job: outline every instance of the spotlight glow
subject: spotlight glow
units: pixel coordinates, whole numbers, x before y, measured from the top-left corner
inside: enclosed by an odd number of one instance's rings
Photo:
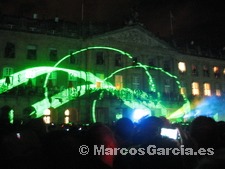
[[[146,109],[135,109],[133,113],[132,120],[133,122],[137,122],[143,117],[148,115],[152,115],[151,114],[150,110]]]

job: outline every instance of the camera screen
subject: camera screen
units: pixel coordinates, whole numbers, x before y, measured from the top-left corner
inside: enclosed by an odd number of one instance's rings
[[[161,130],[161,134],[162,136],[166,136],[173,139],[177,139],[178,137],[178,130],[177,129],[163,128]]]

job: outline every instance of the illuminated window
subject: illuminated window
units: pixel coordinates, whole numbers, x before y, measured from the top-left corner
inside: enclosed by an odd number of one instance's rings
[[[27,48],[27,59],[32,60],[36,60],[37,58],[37,47],[34,45],[28,45]]]
[[[115,75],[115,86],[117,90],[121,90],[123,87],[123,76],[121,75]]]
[[[219,67],[215,66],[214,65],[213,70],[215,78],[219,78],[220,76],[220,72]]]
[[[181,88],[180,89],[180,94],[185,95],[186,95],[186,86],[184,82],[182,80],[180,83]]]
[[[50,61],[58,61],[57,51],[58,50],[54,48],[50,48],[49,51],[49,57]]]
[[[204,65],[203,68],[203,76],[205,77],[209,77],[210,75],[208,66]]]
[[[207,96],[211,96],[211,91],[210,84],[208,83],[204,83],[204,95]]]
[[[199,83],[197,82],[193,82],[192,85],[192,95],[199,95],[200,91],[199,93]]]
[[[50,124],[51,122],[51,110],[50,109],[46,109],[43,114],[44,114],[44,115],[43,119],[46,124]]]
[[[186,88],[185,87],[181,87],[180,90],[180,94],[185,95],[186,95]]]
[[[96,88],[101,88],[102,86],[102,80],[104,80],[104,74],[98,73],[96,73],[96,77],[100,78],[96,80]]]
[[[197,76],[198,76],[198,70],[196,65],[192,64],[192,75]]]
[[[70,122],[70,111],[67,109],[64,113],[65,117],[64,118],[64,123],[67,124]]]
[[[216,96],[221,96],[221,90],[220,89],[216,89],[215,93],[216,91]]]
[[[122,66],[122,58],[121,54],[116,54],[115,57],[115,66]]]
[[[15,58],[15,44],[11,43],[12,42],[7,42],[5,48],[5,49],[4,53],[5,51],[4,56],[6,58]]]
[[[103,65],[104,63],[104,59],[103,52],[97,52],[96,55],[96,64],[99,65]]]
[[[187,72],[186,71],[186,66],[184,62],[179,62],[178,64],[178,68],[181,73]]]
[[[215,92],[216,96],[221,96],[221,88],[220,84],[216,83],[218,84],[215,84]]]

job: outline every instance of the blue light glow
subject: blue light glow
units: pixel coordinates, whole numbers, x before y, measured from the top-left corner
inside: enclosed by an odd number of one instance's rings
[[[132,120],[133,122],[137,122],[143,117],[149,115],[151,115],[151,113],[149,109],[135,109],[133,113]]]

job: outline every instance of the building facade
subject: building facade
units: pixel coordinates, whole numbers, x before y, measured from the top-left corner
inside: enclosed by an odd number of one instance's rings
[[[0,35],[0,107],[7,105],[13,108],[16,119],[28,118],[32,115],[39,116],[44,116],[45,122],[66,123],[88,123],[98,121],[110,123],[123,116],[132,118],[135,109],[147,110],[152,115],[169,117],[173,119],[182,118],[186,115],[194,116],[203,114],[215,117],[219,120],[223,120],[224,112],[222,105],[225,89],[225,56],[220,53],[214,53],[196,48],[180,48],[160,39],[139,25],[128,25],[119,29],[110,30],[104,29],[100,33],[98,28],[79,29],[74,25],[64,26],[70,23],[59,24],[58,20],[50,23],[47,28],[43,22],[32,19],[22,20],[9,18],[1,23]]]

